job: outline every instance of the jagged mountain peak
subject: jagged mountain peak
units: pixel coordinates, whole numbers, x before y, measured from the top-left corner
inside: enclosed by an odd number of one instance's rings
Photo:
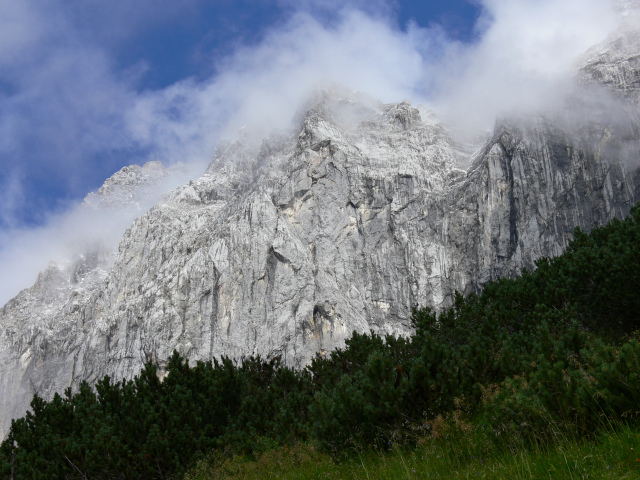
[[[469,148],[464,148],[453,140],[446,128],[425,107],[421,107],[428,117],[428,123],[422,120],[420,110],[406,102],[385,104],[358,93],[346,98],[343,91],[332,90],[315,93],[299,116],[295,127],[288,131],[274,133],[258,144],[252,140],[250,132],[243,131],[236,140],[220,144],[207,171],[207,182],[195,181],[188,188],[205,189],[204,197],[218,199],[241,194],[266,184],[273,185],[285,182],[292,172],[307,167],[313,159],[308,152],[339,151],[349,155],[349,163],[354,166],[361,161],[361,168],[367,168],[370,175],[382,178],[394,173],[410,174],[419,170],[425,175],[430,171],[434,174],[447,175],[449,170],[456,168],[468,154]],[[433,185],[442,185],[444,181],[440,180]],[[215,193],[210,189],[215,184]]]
[[[88,207],[109,206],[113,207],[120,206],[134,202],[136,198],[144,195],[145,191],[154,186],[162,178],[169,174],[160,161],[151,161],[142,166],[136,165],[125,166],[108,178],[96,192],[89,193],[84,200],[83,204]]]

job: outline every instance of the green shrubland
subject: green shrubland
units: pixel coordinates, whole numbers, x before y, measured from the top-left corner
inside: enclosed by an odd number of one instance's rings
[[[213,478],[222,471],[211,465],[247,465],[291,451],[321,465],[327,457],[338,467],[367,457],[370,467],[380,458],[403,459],[415,451],[431,451],[446,436],[450,450],[474,440],[485,452],[475,452],[494,464],[515,444],[519,455],[541,459],[542,449],[559,448],[564,443],[580,453],[593,438],[615,438],[620,430],[635,441],[640,405],[640,206],[635,206],[626,220],[616,220],[587,234],[577,230],[564,255],[537,261],[535,272],[524,271],[516,279],[502,279],[485,285],[481,294],[456,295],[452,307],[438,314],[427,308],[415,309],[411,319],[416,332],[408,339],[354,333],[344,348],[317,358],[304,370],[292,370],[275,359],[252,357],[235,363],[228,358],[189,366],[176,352],[168,363],[164,379],[159,381],[155,365],[148,364],[136,379],[116,381],[106,377],[93,388],[84,383],[76,393],[69,390],[47,402],[36,396],[26,417],[16,420],[0,449],[0,473],[7,478],[169,478],[182,475],[190,467],[192,478]],[[462,469],[475,468],[468,458],[458,465]]]

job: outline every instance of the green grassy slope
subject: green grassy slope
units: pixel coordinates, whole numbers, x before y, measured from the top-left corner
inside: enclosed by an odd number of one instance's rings
[[[287,479],[291,480],[322,479],[381,479],[485,479],[508,480],[553,478],[551,479],[640,479],[640,430],[622,427],[617,430],[604,433],[596,440],[580,442],[574,439],[561,439],[549,446],[526,446],[515,443],[496,445],[474,435],[458,433],[442,439],[424,439],[423,443],[410,448],[394,445],[390,451],[367,451],[339,461],[307,444],[281,448],[267,452],[257,458],[238,456],[209,458],[201,461],[185,476],[184,480],[243,479]]]

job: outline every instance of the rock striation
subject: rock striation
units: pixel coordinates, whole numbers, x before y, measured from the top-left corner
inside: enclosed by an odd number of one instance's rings
[[[11,418],[23,415],[34,392],[46,397],[86,380],[91,383],[106,375],[131,378],[149,360],[162,367],[175,348],[191,361],[221,356],[280,355],[287,364],[302,367],[313,357],[342,345],[353,330],[398,335],[410,333],[410,311],[414,305],[448,306],[455,292],[478,291],[485,281],[535,267],[535,259],[560,253],[577,227],[587,229],[628,213],[630,206],[640,199],[640,131],[637,111],[638,43],[630,29],[621,52],[619,36],[589,53],[578,76],[584,88],[607,92],[596,98],[577,94],[553,112],[531,118],[499,119],[491,136],[478,146],[459,144],[431,111],[404,103],[383,105],[363,96],[335,89],[319,93],[306,107],[296,130],[269,137],[256,146],[248,136],[220,146],[204,175],[177,188],[131,224],[114,253],[96,245],[67,265],[53,265],[0,311],[0,431],[8,431]],[[85,202],[125,203],[164,174],[161,165],[126,167]]]

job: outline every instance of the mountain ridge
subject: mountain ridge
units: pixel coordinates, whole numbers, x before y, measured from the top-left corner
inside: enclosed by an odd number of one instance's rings
[[[612,55],[584,65],[578,76],[587,84],[601,84],[621,97],[623,118],[612,123],[610,112],[584,96],[572,99],[556,112],[531,118],[511,118],[498,121],[492,134],[472,158],[473,145],[460,145],[440,122],[406,102],[386,105],[344,90],[322,91],[306,110],[297,133],[285,132],[256,144],[249,138],[220,146],[204,175],[174,190],[129,226],[114,254],[96,248],[65,268],[51,267],[28,289],[6,304],[0,315],[0,430],[7,432],[11,418],[22,416],[35,392],[46,397],[86,380],[93,383],[107,374],[114,378],[131,378],[150,360],[162,368],[174,349],[191,361],[227,355],[237,359],[244,355],[281,356],[286,364],[303,367],[315,355],[342,345],[352,331],[407,335],[411,308],[418,304],[440,308],[450,305],[455,291],[478,291],[484,282],[534,267],[537,258],[561,253],[576,226],[586,229],[627,214],[631,205],[640,199],[640,139],[635,90],[628,89],[640,75],[639,64]],[[140,172],[135,168],[115,174],[125,179]],[[117,177],[103,192],[120,190]],[[69,279],[67,290],[47,289]],[[468,159],[473,163],[466,172],[458,167]],[[615,39],[601,48],[615,50]],[[163,176],[155,164],[147,169]],[[125,197],[131,193],[124,181]]]

